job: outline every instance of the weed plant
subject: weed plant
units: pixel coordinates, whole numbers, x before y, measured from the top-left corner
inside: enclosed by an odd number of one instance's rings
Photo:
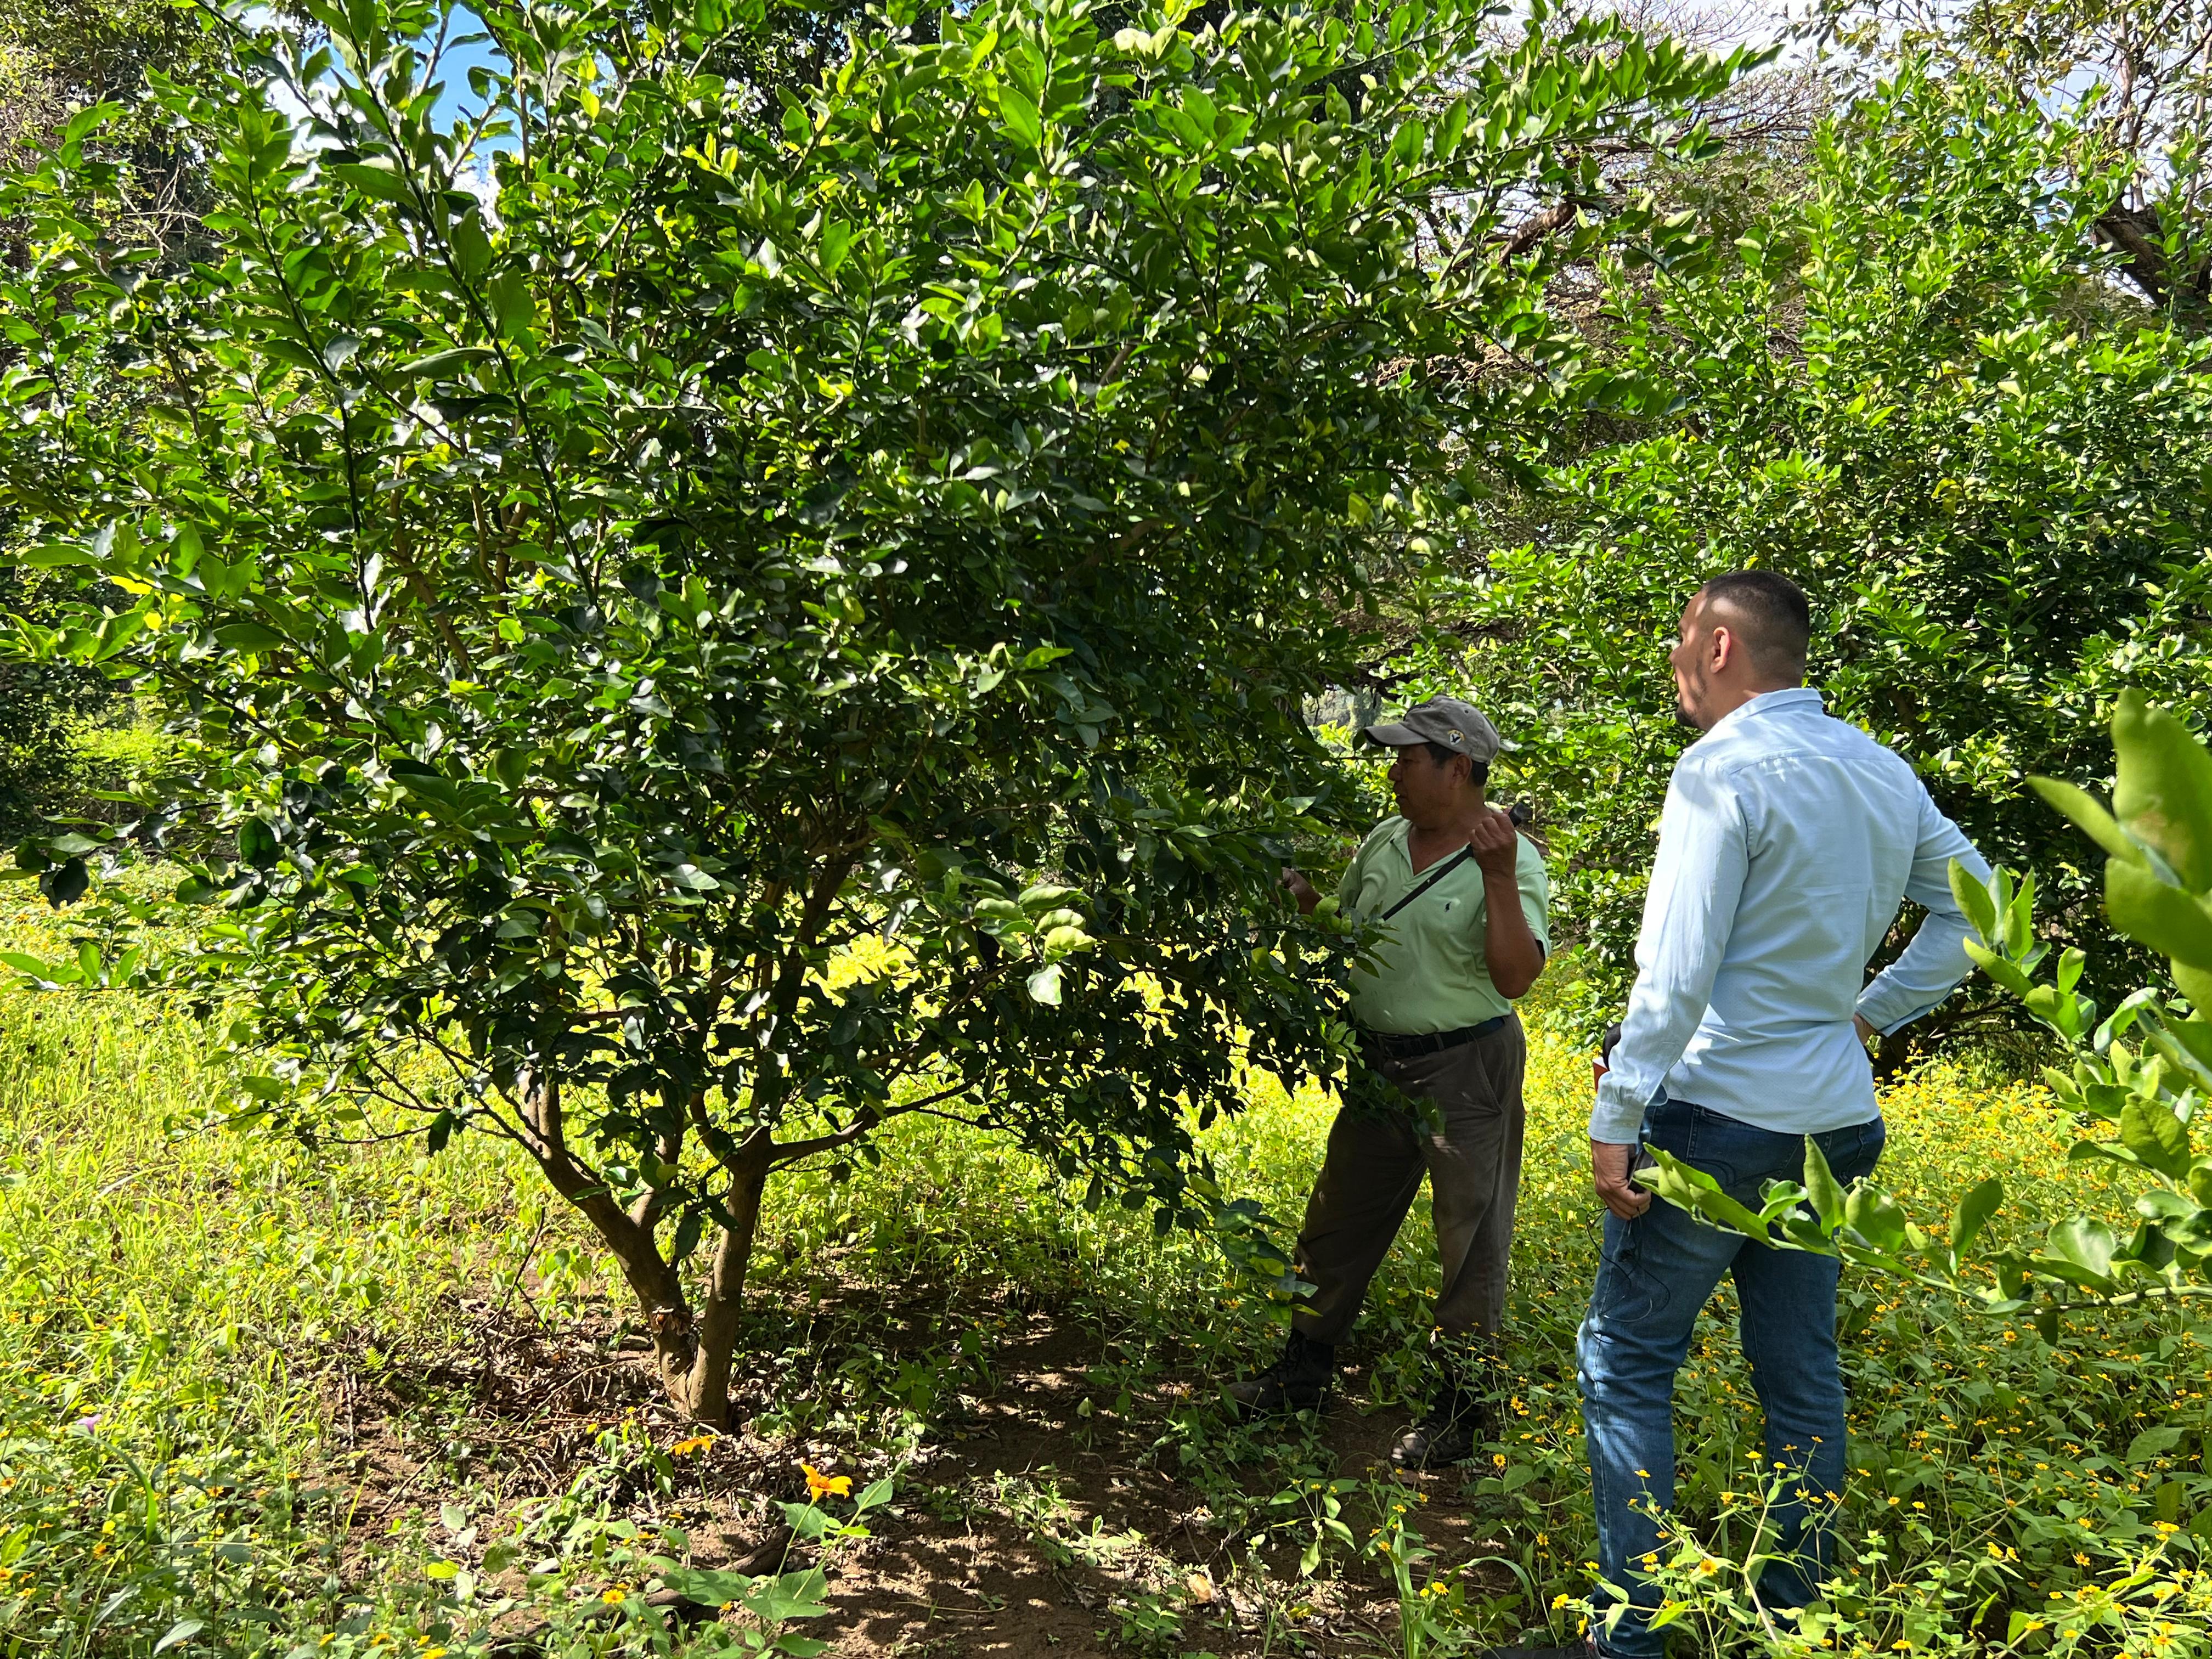
[[[411,1139],[335,1150],[198,1129],[232,1085],[211,1066],[204,1024],[157,1000],[5,991],[0,996],[0,1629],[11,1653],[461,1653],[532,1621],[590,1653],[730,1645],[732,1626],[691,1632],[644,1603],[611,1620],[585,1615],[683,1553],[682,1515],[664,1498],[680,1454],[632,1419],[604,1425],[571,1486],[539,1492],[477,1445],[467,1397],[429,1398],[410,1425],[412,1487],[374,1481],[335,1443],[343,1375],[467,1340],[466,1297],[559,1327],[618,1333],[613,1266],[489,1143],[461,1136],[435,1158]],[[1588,1056],[1552,1034],[1535,1007],[1504,1431],[1471,1467],[1408,1489],[1339,1462],[1328,1425],[1238,1425],[1220,1407],[1218,1386],[1280,1341],[1279,1311],[1231,1278],[1213,1247],[1109,1200],[1091,1207],[1035,1160],[952,1123],[908,1119],[882,1169],[793,1170],[770,1202],[745,1397],[755,1432],[805,1449],[828,1444],[870,1476],[900,1474],[925,1442],[960,1434],[1040,1311],[1085,1332],[1084,1397],[1070,1440],[1116,1433],[1188,1498],[1187,1535],[1143,1538],[1078,1520],[1047,1478],[900,1489],[915,1512],[986,1509],[1015,1518],[1048,1561],[1111,1566],[1130,1583],[1103,1632],[1135,1652],[1227,1650],[1237,1590],[1273,1652],[1299,1646],[1304,1613],[1338,1577],[1381,1583],[1403,1604],[1389,1650],[1441,1654],[1598,1617],[1571,1341],[1596,1260],[1599,1212],[1583,1170]],[[1667,1572],[1676,1622],[1707,1651],[2104,1653],[2187,1659],[2212,1651],[2212,1430],[2205,1325],[2183,1304],[2081,1321],[2058,1345],[1912,1286],[1848,1275],[1842,1292],[1854,1468],[1830,1598],[1802,1622],[1769,1617],[1748,1595],[1765,1492],[1755,1405],[1723,1291],[1702,1323],[1677,1393],[1682,1477]],[[2106,1165],[2068,1163],[2075,1127],[2038,1090],[1970,1066],[1936,1063],[1887,1092],[1890,1179],[1906,1193],[1946,1194],[1993,1169],[2054,1214],[2084,1207],[2123,1219]],[[1406,1413],[1426,1385],[1433,1244],[1419,1211],[1372,1290],[1336,1413]],[[1208,1138],[1226,1182],[1294,1227],[1328,1121],[1330,1103],[1254,1076],[1249,1110]],[[7,890],[0,945],[49,955],[65,941],[21,887]],[[1469,1516],[1466,1543],[1443,1548],[1437,1518]],[[2032,1202],[2004,1224],[2039,1225]]]

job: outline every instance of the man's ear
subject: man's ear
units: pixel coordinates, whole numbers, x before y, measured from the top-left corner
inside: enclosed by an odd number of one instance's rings
[[[1711,635],[1711,655],[1715,672],[1725,672],[1741,656],[1744,647],[1741,638],[1724,624],[1714,626]]]

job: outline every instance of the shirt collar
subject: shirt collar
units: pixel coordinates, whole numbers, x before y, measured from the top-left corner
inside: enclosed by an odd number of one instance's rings
[[[1816,688],[1801,686],[1778,690],[1757,695],[1714,724],[1706,735],[1716,735],[1738,723],[1765,714],[1808,706],[1817,712],[1824,707],[1822,695]]]

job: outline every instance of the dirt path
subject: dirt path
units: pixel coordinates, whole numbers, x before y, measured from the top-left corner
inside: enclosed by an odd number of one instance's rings
[[[905,1455],[893,1504],[868,1516],[872,1537],[842,1547],[830,1562],[832,1617],[807,1625],[841,1656],[1146,1656],[1380,1653],[1396,1647],[1397,1605],[1383,1563],[1338,1547],[1312,1577],[1300,1576],[1301,1537],[1211,1510],[1205,1492],[1224,1493],[1221,1469],[1209,1484],[1189,1478],[1167,1443],[1175,1415],[1215,1384],[1170,1371],[1123,1398],[1091,1380],[1103,1346],[1097,1331],[1047,1310],[1000,1322],[984,1389],[931,1415],[931,1431]],[[366,1568],[397,1515],[437,1514],[459,1487],[507,1506],[565,1491],[594,1460],[605,1466],[605,1431],[627,1422],[632,1443],[667,1449],[696,1437],[665,1409],[635,1356],[568,1331],[473,1307],[469,1344],[432,1362],[371,1361],[365,1348],[336,1368],[331,1415],[339,1464],[363,1494],[354,1519],[356,1561]],[[751,1428],[613,1480],[610,1500],[639,1523],[684,1528],[699,1565],[773,1571],[780,1537],[775,1503],[804,1496],[799,1462],[838,1462],[835,1440]],[[1495,1551],[1460,1499],[1468,1471],[1396,1479],[1386,1455],[1402,1419],[1339,1401],[1300,1455],[1308,1471],[1360,1484],[1343,1495],[1343,1521],[1365,1545],[1378,1498],[1401,1498],[1435,1556],[1422,1576]],[[1281,1469],[1237,1468],[1228,1478],[1264,1506]],[[1510,1583],[1486,1572],[1474,1582],[1492,1595]]]

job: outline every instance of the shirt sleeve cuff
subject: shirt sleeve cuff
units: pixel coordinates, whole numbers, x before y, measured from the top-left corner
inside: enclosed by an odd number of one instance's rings
[[[1632,1145],[1638,1141],[1645,1103],[1629,1099],[1626,1089],[1613,1085],[1614,1073],[1609,1073],[1600,1079],[1588,1131],[1590,1139],[1605,1144]]]
[[[1914,1005],[1906,1000],[1910,994],[1901,994],[1877,981],[1855,1007],[1855,1013],[1881,1036],[1887,1036],[1920,1018],[1938,1006],[1942,999]]]

